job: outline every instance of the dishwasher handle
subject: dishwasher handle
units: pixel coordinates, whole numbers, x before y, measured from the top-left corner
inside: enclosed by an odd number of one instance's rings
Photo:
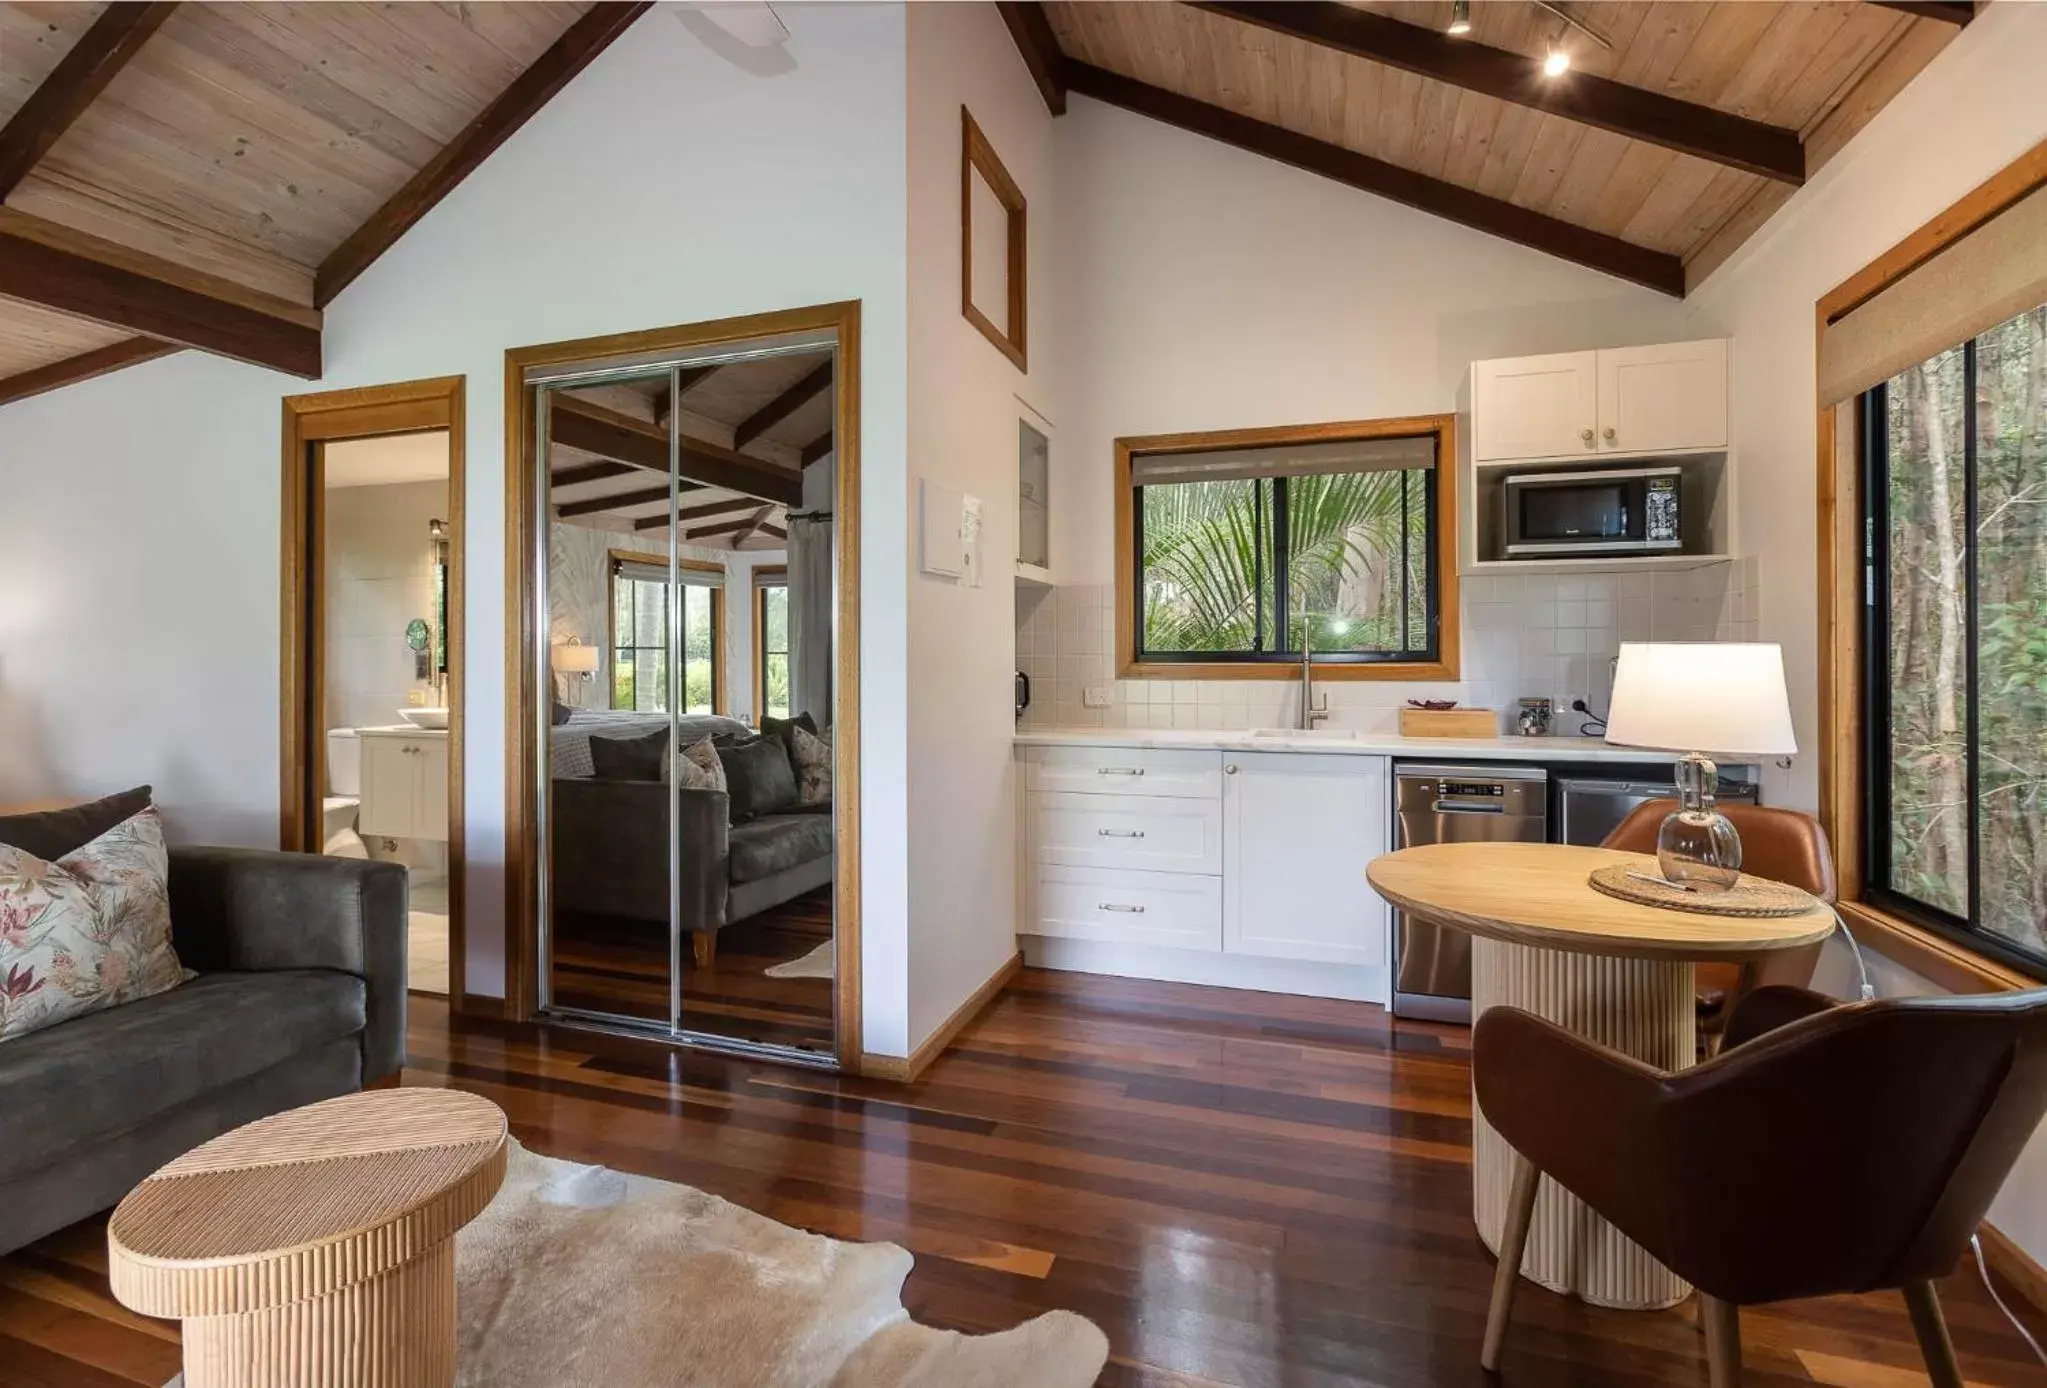
[[[1439,814],[1464,814],[1503,815],[1507,811],[1504,802],[1497,800],[1458,800],[1439,798],[1432,803],[1432,810]]]

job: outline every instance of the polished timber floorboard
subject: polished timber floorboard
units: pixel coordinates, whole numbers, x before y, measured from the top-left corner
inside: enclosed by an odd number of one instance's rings
[[[1706,1369],[1690,1303],[1660,1314],[1594,1310],[1524,1284],[1500,1379],[1483,1376],[1476,1360],[1491,1266],[1471,1227],[1466,1032],[1398,1022],[1362,1005],[1027,971],[914,1087],[672,1052],[655,1044],[449,1016],[439,1001],[413,999],[408,1083],[472,1089],[504,1106],[519,1139],[540,1152],[688,1182],[789,1222],[842,1238],[894,1239],[919,1255],[904,1299],[921,1321],[968,1330],[992,1330],[1053,1306],[1080,1310],[1108,1331],[1114,1354],[1102,1382],[1115,1388],[1321,1388],[1325,1385],[1704,1385]],[[0,1262],[0,1386],[87,1388],[161,1384],[177,1368],[176,1327],[125,1314],[106,1297],[103,1222],[92,1221]],[[1815,1383],[1871,1388],[1924,1384],[1903,1306],[1891,1295],[1786,1304],[1745,1314],[1747,1381],[1756,1388]],[[1941,1287],[1969,1383],[2004,1388],[2047,1382],[1966,1268]]]

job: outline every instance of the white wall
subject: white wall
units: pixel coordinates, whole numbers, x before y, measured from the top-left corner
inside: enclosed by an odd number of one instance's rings
[[[0,800],[155,782],[177,839],[272,844],[277,833],[278,398],[287,393],[451,374],[467,375],[467,819],[469,987],[487,994],[502,988],[504,740],[504,351],[509,347],[843,299],[863,300],[863,771],[865,963],[875,976],[905,973],[905,511],[904,15],[899,5],[788,5],[790,70],[756,77],[713,54],[672,9],[651,11],[333,304],[326,315],[326,376],[315,386],[191,352],[9,407],[0,418]],[[904,988],[869,995],[868,1024],[899,1041],[907,1024]],[[62,537],[89,531],[110,541],[86,563]]]
[[[1052,122],[993,5],[921,5],[909,9],[909,386],[911,446],[907,506],[914,509],[916,480],[927,477],[985,501],[984,580],[979,588],[921,574],[915,552],[897,556],[909,571],[910,712],[909,817],[910,863],[909,1048],[922,1041],[1015,951],[1015,851],[1011,691],[1014,667],[1013,561],[1016,552],[1019,395],[1057,417],[1044,395],[1047,366],[1059,350],[1049,286],[1055,274],[1051,230],[1060,194],[1051,172]],[[966,105],[1028,201],[1029,375],[1021,372],[960,314],[961,105]]]
[[[1733,335],[1734,426],[1742,465],[1739,505],[1743,546],[1759,557],[1762,638],[1783,643],[1799,742],[1810,749],[1818,738],[1814,305],[1824,294],[2047,136],[2047,110],[2038,75],[2047,68],[2047,4],[1991,4],[1759,234],[1693,295],[1696,329]],[[2047,1262],[2047,1134],[2036,1136],[1990,1212],[1992,1221],[2038,1261]],[[1775,802],[1816,806],[1818,759],[1806,754],[1765,789]],[[1874,956],[1871,966],[1882,994],[1939,992],[1931,983]],[[1844,997],[1852,992],[1845,951],[1831,948],[1819,982]]]

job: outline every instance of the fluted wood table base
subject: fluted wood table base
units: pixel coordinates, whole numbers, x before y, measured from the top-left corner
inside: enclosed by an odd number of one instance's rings
[[[1562,1026],[1576,1034],[1668,1071],[1688,1067],[1695,1059],[1694,967],[1679,960],[1622,958],[1546,949],[1478,936],[1473,939],[1473,1021],[1492,1005],[1514,1005]],[[1521,1273],[1541,1285],[1597,1305],[1629,1309],[1670,1307],[1690,1294],[1690,1286],[1553,1181],[1541,1182]],[[1473,1174],[1475,1218],[1482,1241],[1497,1254],[1504,1228],[1511,1180],[1511,1148],[1487,1122],[1473,1101]]]

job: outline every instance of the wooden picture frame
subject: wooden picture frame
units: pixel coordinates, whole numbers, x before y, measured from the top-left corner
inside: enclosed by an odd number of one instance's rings
[[[961,196],[962,312],[964,316],[1021,371],[1027,371],[1028,229],[1026,199],[965,105],[961,107],[962,127]],[[974,184],[977,173],[988,186],[1006,212],[1006,327],[993,322],[977,305],[974,292]]]
[[[1313,673],[1318,681],[1453,681],[1459,679],[1460,657],[1456,415],[1441,414],[1373,420],[1129,437],[1115,440],[1113,516],[1114,538],[1115,661],[1118,678],[1296,681],[1300,676],[1299,661],[1141,661],[1136,650],[1135,535],[1133,459],[1140,456],[1281,445],[1434,435],[1436,439],[1437,535],[1436,573],[1438,622],[1437,659],[1419,661],[1317,662]]]

